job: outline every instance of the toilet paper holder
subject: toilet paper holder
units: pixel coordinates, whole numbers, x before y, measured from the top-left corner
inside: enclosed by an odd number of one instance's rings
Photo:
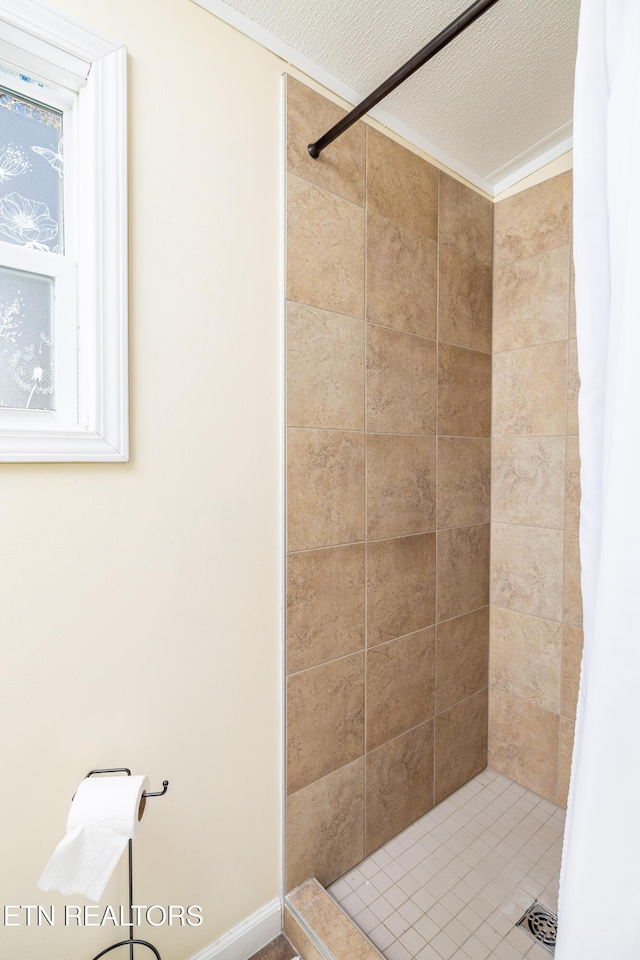
[[[118,942],[104,949],[94,956],[91,960],[97,960],[112,951],[121,947],[129,946],[129,960],[134,960],[134,945],[145,947],[150,950],[157,960],[162,960],[160,953],[154,945],[145,940],[134,938],[133,917],[133,858],[132,839],[128,839],[128,890],[130,934],[128,938]],[[140,807],[140,815],[141,817],[147,798],[163,796],[167,792],[169,781],[165,779],[162,784],[163,789],[155,792],[147,791],[143,792]],[[130,768],[107,768],[90,770],[86,777],[88,778],[94,775],[103,774],[124,773],[128,776],[132,776]]]

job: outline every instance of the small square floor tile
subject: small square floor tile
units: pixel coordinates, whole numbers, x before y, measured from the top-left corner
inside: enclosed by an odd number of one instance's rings
[[[444,932],[441,932],[433,939],[432,944],[443,959],[443,960],[447,960],[456,952],[457,946]]]
[[[386,950],[386,957],[390,960],[412,960],[410,952],[400,943],[397,941]]]
[[[393,935],[384,924],[380,924],[369,933],[369,937],[378,949],[384,952],[385,949],[393,943],[395,939]]]
[[[428,916],[423,916],[415,923],[415,928],[427,942],[431,942],[440,931],[441,928]]]
[[[431,945],[427,945],[417,956],[416,960],[442,960],[441,956]]]
[[[355,917],[355,923],[368,935],[372,929],[378,925],[379,919],[367,908]]]
[[[415,928],[411,928],[398,939],[414,957],[426,944],[425,939],[419,934]]]
[[[496,772],[487,769],[332,885],[331,892],[382,952],[386,960],[524,960],[548,960],[548,954],[515,925],[535,897],[556,912],[564,812]]]
[[[397,912],[393,912],[384,921],[385,925],[393,934],[395,938],[400,938],[411,926],[409,922]]]

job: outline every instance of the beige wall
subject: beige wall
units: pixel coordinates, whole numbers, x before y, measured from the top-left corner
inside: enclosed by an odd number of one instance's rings
[[[575,309],[572,294],[571,257],[571,172],[566,172],[495,205],[493,360],[492,529],[489,764],[551,800],[566,804],[582,642],[578,547],[579,483]]]
[[[288,571],[287,618],[287,889],[314,874],[327,885],[482,769],[486,763],[489,539],[492,203],[371,127],[358,123],[317,162],[304,149],[314,133],[335,123],[343,111],[296,81],[289,79],[287,145],[287,464]]]
[[[137,903],[202,904],[206,922],[201,928],[151,932],[165,956],[183,960],[278,895],[280,867],[280,634],[280,381],[279,220],[281,67],[278,59],[187,0],[54,0],[57,9],[128,45],[130,60],[130,168],[132,461],[125,465],[1,465],[0,470],[3,662],[0,675],[3,785],[0,795],[3,827],[0,901],[4,904],[62,904],[70,899],[37,891],[36,883],[52,849],[62,835],[72,794],[83,773],[95,766],[122,764],[172,782],[167,797],[149,803],[146,825],[136,843]],[[67,930],[2,928],[0,953],[15,960],[55,957],[84,960],[115,938],[110,930]],[[105,894],[105,903],[125,902],[124,862]]]

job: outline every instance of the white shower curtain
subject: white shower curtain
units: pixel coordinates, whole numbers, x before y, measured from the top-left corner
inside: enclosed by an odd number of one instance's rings
[[[582,0],[576,79],[574,123],[574,242],[579,370],[582,382],[579,403],[582,493],[580,538],[585,641],[560,892],[557,960],[639,960],[640,951],[640,0]]]

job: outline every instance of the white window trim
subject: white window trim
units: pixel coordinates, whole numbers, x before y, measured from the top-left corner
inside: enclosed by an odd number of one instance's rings
[[[0,410],[0,461],[128,461],[128,306],[127,283],[127,143],[126,46],[105,39],[32,0],[0,0],[0,61],[79,93],[77,153],[79,193],[78,256],[78,422],[61,425],[45,414]]]

